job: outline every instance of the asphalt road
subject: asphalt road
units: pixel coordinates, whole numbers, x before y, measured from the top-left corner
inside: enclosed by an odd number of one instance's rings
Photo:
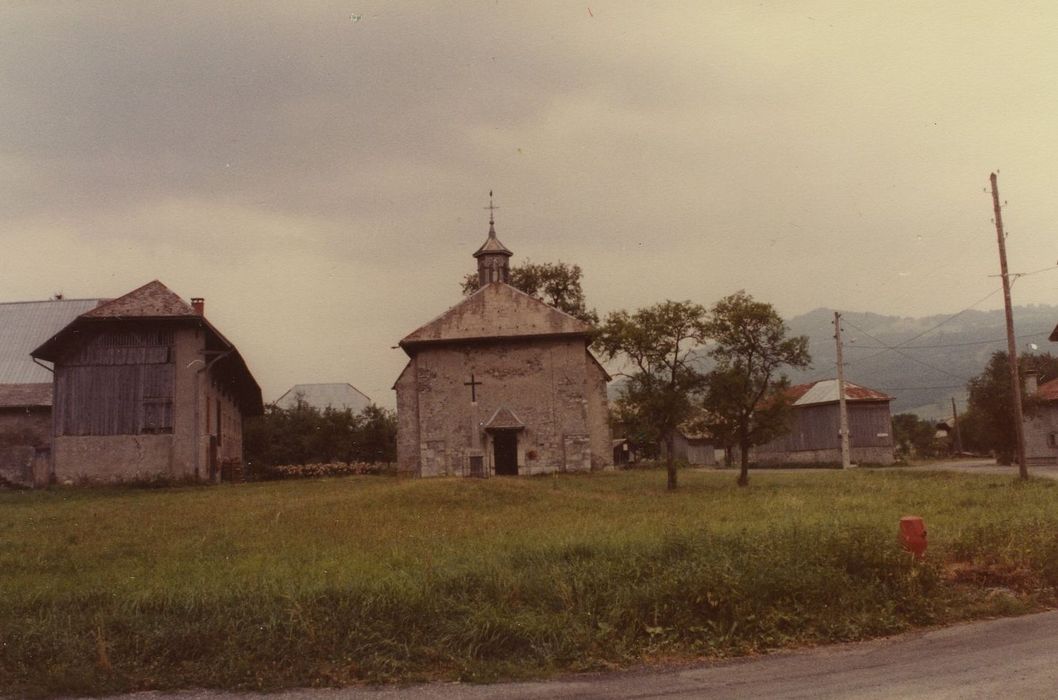
[[[194,691],[171,694],[143,693],[121,696],[127,700],[244,700],[254,699],[299,700],[319,698],[326,700],[442,700],[612,698],[718,699],[723,698],[844,698],[867,699],[914,698],[942,699],[995,698],[1058,698],[1058,611],[1013,618],[980,622],[861,643],[838,645],[675,669],[579,675],[550,681],[485,685],[441,684],[394,688],[354,688],[335,690],[302,690],[265,696]]]

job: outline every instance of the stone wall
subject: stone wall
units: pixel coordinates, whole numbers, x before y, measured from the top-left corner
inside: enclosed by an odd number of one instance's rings
[[[1042,404],[1034,414],[1025,418],[1024,425],[1024,431],[1026,463],[1035,465],[1058,464],[1058,418],[1058,405],[1050,404]]]
[[[76,483],[83,480],[94,481],[125,481],[172,474],[170,463],[174,436],[162,434],[83,436],[55,436],[52,448],[54,463],[54,478],[59,484]]]
[[[414,358],[408,363],[395,384],[398,428],[397,435],[397,464],[398,472],[404,474],[418,474],[420,461],[419,420],[418,407],[419,397],[416,388],[416,362]]]
[[[841,464],[841,448],[817,449],[786,452],[758,452],[754,449],[750,449],[751,463],[760,465],[779,464],[801,464],[805,465],[820,464]],[[892,447],[858,447],[852,446],[850,450],[850,459],[853,464],[890,465],[895,461]]]
[[[51,412],[49,407],[38,407],[26,408],[0,408],[0,483],[6,482],[21,486],[31,486],[40,479],[34,477],[34,466],[39,464],[42,458],[46,460],[48,447],[51,441]]]

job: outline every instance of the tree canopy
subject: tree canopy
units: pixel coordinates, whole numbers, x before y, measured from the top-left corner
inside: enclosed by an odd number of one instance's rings
[[[749,447],[770,441],[788,431],[789,401],[784,393],[790,382],[781,373],[782,367],[805,368],[810,364],[807,336],[788,337],[784,321],[770,304],[756,301],[743,290],[721,300],[713,306],[702,331],[713,342],[708,353],[717,364],[705,379],[705,390],[702,404],[708,427],[715,438],[726,447],[738,445],[740,452],[740,485],[748,485]]]
[[[560,262],[554,263],[535,263],[528,261],[510,269],[510,284],[517,289],[587,323],[594,325],[598,324],[599,317],[596,311],[587,307],[581,283],[582,271],[579,265]],[[462,291],[466,296],[480,289],[478,274],[474,273],[466,275],[462,284]]]
[[[272,405],[265,406],[265,415],[247,420],[244,436],[247,463],[258,475],[272,466],[291,465],[302,465],[315,462],[393,462],[396,457],[396,418],[393,411],[371,405],[356,415],[350,409],[338,410],[328,408],[322,411],[299,400],[295,406],[285,409]]]
[[[702,375],[695,365],[696,352],[704,341],[706,311],[703,306],[687,301],[680,302],[666,301],[631,313],[623,310],[609,313],[599,332],[594,346],[608,359],[622,358],[629,366],[629,372],[621,372],[627,379],[616,402],[616,418],[642,439],[667,442],[667,472],[669,489],[677,489],[677,476],[673,450],[674,431],[692,412],[692,396],[701,389]]]

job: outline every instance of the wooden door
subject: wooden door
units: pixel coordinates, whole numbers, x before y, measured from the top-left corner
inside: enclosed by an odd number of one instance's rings
[[[517,458],[517,431],[496,431],[493,435],[495,475],[517,475],[518,471]]]

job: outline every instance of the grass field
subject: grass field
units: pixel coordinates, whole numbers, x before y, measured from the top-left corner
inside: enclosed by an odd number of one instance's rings
[[[745,654],[778,647],[864,638],[977,616],[1021,612],[1051,604],[1058,581],[1058,483],[1040,480],[1019,483],[1011,477],[866,471],[754,473],[749,489],[737,489],[732,473],[683,472],[679,492],[665,492],[663,472],[632,472],[533,479],[409,480],[369,477],[159,490],[106,489],[0,493],[0,692],[36,695],[182,687],[268,688],[432,679],[492,680],[625,665],[645,660]],[[925,517],[931,542],[926,562],[916,564],[896,545],[897,520],[908,513]]]

